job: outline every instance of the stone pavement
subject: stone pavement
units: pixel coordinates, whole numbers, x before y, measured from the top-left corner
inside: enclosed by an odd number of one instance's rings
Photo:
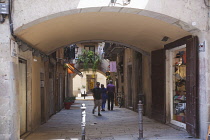
[[[71,110],[64,110],[64,109],[53,116],[51,118],[48,122],[42,125],[34,132],[27,137],[26,140],[81,140],[81,113],[80,106],[81,108],[81,103],[85,103],[86,107],[87,107],[86,112],[87,113],[86,120],[86,140],[138,140],[138,114],[130,110],[124,108],[120,108],[116,106],[113,111],[109,111],[101,112],[102,116],[97,116],[97,108],[94,116],[92,113],[93,101],[89,100],[76,100],[75,104],[71,106]],[[176,129],[168,125],[165,125],[148,118],[144,116],[143,120],[144,128],[144,140],[196,140],[188,135],[186,131]]]

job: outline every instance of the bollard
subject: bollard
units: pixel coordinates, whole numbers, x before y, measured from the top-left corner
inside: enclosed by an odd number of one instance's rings
[[[85,113],[86,108],[84,102],[81,107],[81,113],[82,117],[81,128],[82,131],[81,136],[81,140],[85,140],[85,132],[86,118],[86,111]]]
[[[85,91],[84,90],[84,100],[86,95]]]
[[[141,100],[139,100],[138,108],[139,120],[139,140],[143,140],[143,105]]]

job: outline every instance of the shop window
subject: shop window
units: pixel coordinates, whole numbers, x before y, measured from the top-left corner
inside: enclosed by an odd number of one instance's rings
[[[177,122],[185,123],[186,109],[186,48],[182,48],[184,49],[177,50],[173,52],[173,62],[172,60],[173,66],[173,103],[173,116],[172,120],[179,121]]]

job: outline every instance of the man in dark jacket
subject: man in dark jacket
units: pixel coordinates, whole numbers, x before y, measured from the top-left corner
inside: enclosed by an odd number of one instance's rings
[[[114,83],[110,80],[109,84],[107,85],[108,99],[108,110],[111,110],[109,109],[113,110],[114,99],[115,87],[113,84]],[[111,104],[111,109],[110,106],[110,102]]]
[[[96,107],[98,107],[98,116],[102,116],[100,113],[100,107],[102,103],[101,98],[102,100],[102,95],[101,88],[98,86],[100,86],[100,82],[98,82],[97,81],[96,86],[93,90],[94,105],[94,107],[92,111],[93,115],[95,112]]]

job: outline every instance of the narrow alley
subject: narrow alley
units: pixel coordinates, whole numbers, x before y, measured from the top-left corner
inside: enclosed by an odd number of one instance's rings
[[[64,109],[53,116],[51,118],[48,122],[42,125],[34,132],[27,137],[26,136],[26,140],[46,140],[46,139],[79,140],[81,139],[81,112],[80,108],[82,103],[85,103],[86,107],[86,140],[138,140],[138,114],[135,112],[124,108],[120,108],[116,105],[113,111],[106,111],[102,112],[102,116],[97,116],[97,112],[92,116],[93,100],[76,100],[76,102],[71,106],[70,110],[64,110]],[[184,130],[176,129],[168,125],[162,124],[146,117],[145,116],[143,120],[144,124],[144,136],[145,140],[155,140],[159,139],[166,140],[196,140],[188,135],[188,133]]]

